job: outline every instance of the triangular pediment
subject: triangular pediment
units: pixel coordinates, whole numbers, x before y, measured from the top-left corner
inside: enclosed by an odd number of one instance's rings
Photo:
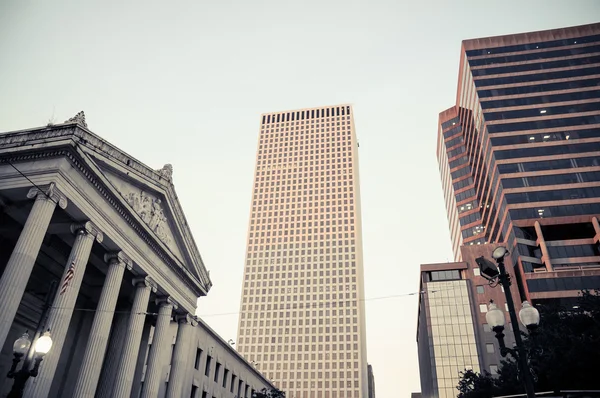
[[[103,179],[119,198],[124,206],[129,209],[131,214],[139,220],[140,224],[144,225],[151,235],[191,274],[195,276],[202,284],[206,293],[212,285],[210,278],[194,242],[180,204],[175,193],[171,178],[172,168],[168,165],[159,170],[151,170],[137,162],[136,167],[113,161],[94,151],[86,151],[94,165],[97,172],[101,173]]]
[[[95,189],[106,206],[97,209],[107,217],[113,217],[115,213],[109,212],[110,206],[122,217],[120,226],[129,225],[139,237],[135,244],[142,250],[151,250],[156,254],[155,258],[171,269],[176,270],[184,283],[199,295],[206,295],[212,285],[210,278],[197,247],[176,194],[172,179],[173,169],[169,164],[158,170],[148,167],[120,149],[92,133],[87,127],[84,114],[81,112],[61,125],[50,125],[29,130],[6,133],[0,140],[14,147],[15,157],[18,161],[42,158],[53,158],[64,157],[81,175],[90,184],[88,188]],[[71,167],[63,178],[70,179]],[[87,192],[82,192],[82,197],[87,198]],[[70,182],[76,186],[82,181]]]
[[[177,244],[176,235],[173,231],[173,219],[169,215],[168,203],[163,196],[151,190],[150,187],[141,187],[134,182],[104,168],[102,171],[104,175],[132,209],[155,235],[161,241],[182,261],[186,261],[181,251]]]

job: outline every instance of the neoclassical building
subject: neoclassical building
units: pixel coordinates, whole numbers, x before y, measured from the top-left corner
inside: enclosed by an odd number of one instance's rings
[[[197,298],[207,294],[212,284],[193,238],[174,189],[170,164],[159,170],[151,169],[90,131],[82,112],[62,124],[0,134],[0,371],[6,375],[12,363],[13,342],[28,329],[31,336],[40,322],[47,296],[52,297],[50,307],[41,323],[51,334],[53,346],[41,363],[39,374],[28,381],[24,396],[34,398],[59,397],[136,397],[250,397],[253,391],[272,387],[269,381],[203,322],[195,317]],[[5,396],[12,386],[12,380],[0,377],[0,396]]]

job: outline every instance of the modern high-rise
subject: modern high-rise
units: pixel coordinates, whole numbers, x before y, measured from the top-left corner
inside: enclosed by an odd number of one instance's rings
[[[567,28],[462,41],[456,105],[440,114],[437,151],[455,259],[461,261],[460,245],[505,244],[511,252],[519,292],[523,300],[556,300],[566,303],[582,289],[600,286],[600,253],[598,248],[600,201],[600,23]]]
[[[364,398],[368,396],[360,200],[358,165],[358,147],[351,105],[340,105],[262,114],[261,116],[247,245],[238,333],[238,350],[291,398]]]
[[[536,305],[552,304],[571,305],[581,290],[600,288],[600,73],[600,23],[560,29],[462,41],[456,104],[439,115],[437,153],[455,263],[422,265],[417,338],[421,378],[422,396],[428,398],[455,396],[460,370],[466,368],[494,373],[498,370],[501,358],[494,335],[485,319],[490,299],[506,312],[506,304],[501,285],[493,289],[480,274],[475,259],[481,256],[491,258],[492,250],[499,245],[506,246],[512,255],[505,261],[513,282],[511,289],[518,312],[525,299]],[[507,320],[506,345],[512,346],[512,325]]]

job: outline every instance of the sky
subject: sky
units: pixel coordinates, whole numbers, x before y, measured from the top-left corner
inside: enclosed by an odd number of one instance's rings
[[[378,398],[403,397],[420,390],[416,344],[417,296],[407,294],[419,291],[419,264],[453,261],[435,151],[438,113],[455,104],[461,40],[593,23],[600,19],[600,0],[416,1],[393,0],[217,1],[44,1],[0,0],[0,132],[63,122],[83,109],[89,129],[154,169],[172,163],[177,194],[214,285],[208,296],[199,300],[198,314],[226,340],[236,338],[253,173],[261,113],[345,103],[352,103],[358,137],[362,204],[368,360],[373,365]]]

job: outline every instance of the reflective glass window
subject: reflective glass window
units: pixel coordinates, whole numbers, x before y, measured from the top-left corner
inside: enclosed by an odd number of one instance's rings
[[[525,83],[548,80],[563,79],[584,76],[595,75],[598,71],[598,67],[591,67],[589,68],[573,69],[535,74],[518,74],[518,75],[476,80],[474,82],[477,87],[481,87],[512,84],[519,83]]]
[[[600,137],[600,129],[596,128],[590,129],[575,130],[560,132],[547,132],[519,135],[500,137],[491,136],[490,140],[493,146],[511,145],[529,143],[534,145],[543,142],[579,139]]]
[[[550,146],[502,150],[495,151],[494,155],[497,160],[503,159],[522,158],[541,156],[555,155],[573,153],[579,153],[600,151],[600,142],[592,142],[588,143]]]
[[[537,108],[521,109],[507,111],[491,112],[485,112],[485,121],[503,120],[525,118],[575,113],[590,112],[596,111],[600,109],[600,102],[591,102],[593,103],[573,104],[555,106],[541,105]]]
[[[536,120],[490,125],[486,126],[490,134],[503,132],[518,131],[532,130],[556,128],[566,128],[592,124],[596,124],[600,123],[600,115],[585,115],[587,116],[563,117],[551,119]]]
[[[468,62],[471,67],[485,65],[495,65],[505,63],[543,59],[558,58],[573,55],[593,53],[600,52],[600,45],[592,45],[584,47],[561,49],[557,50],[540,52],[517,54],[498,57],[494,57],[493,55],[503,51],[498,49],[480,50],[476,50],[479,54],[477,55],[492,55],[492,56],[474,60],[469,60]],[[575,40],[570,44],[575,44],[574,41],[578,41],[581,45],[584,39],[580,38]]]
[[[589,64],[600,63],[600,56],[591,56],[589,57],[583,57],[567,59],[551,60],[547,60],[537,63],[530,63],[515,65],[496,67],[491,67],[471,70],[474,77],[489,75],[495,75],[511,73],[558,68],[562,68]]]
[[[513,107],[519,106],[540,104],[540,105],[558,102],[574,101],[600,98],[600,90],[589,90],[585,91],[580,91],[572,92],[561,94],[555,94],[515,98],[484,101],[486,100],[480,102],[481,108],[484,110],[496,108]]]
[[[589,78],[585,79],[553,83],[536,84],[532,85],[490,89],[482,89],[477,91],[478,96],[480,99],[484,98],[522,94],[541,93],[551,91],[566,90],[591,87],[596,87],[600,82],[600,78]]]

